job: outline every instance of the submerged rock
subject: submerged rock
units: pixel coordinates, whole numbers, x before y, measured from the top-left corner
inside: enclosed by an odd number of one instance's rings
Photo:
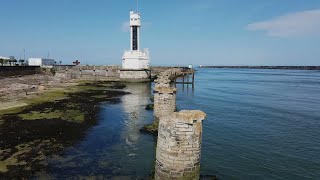
[[[154,104],[150,104],[146,105],[145,109],[148,110],[154,110]]]
[[[146,125],[140,129],[141,134],[142,133],[151,134],[155,136],[159,135],[158,134],[158,131],[159,121],[156,117],[154,121],[152,124],[150,124]]]
[[[218,180],[217,176],[213,175],[200,175],[200,180]]]

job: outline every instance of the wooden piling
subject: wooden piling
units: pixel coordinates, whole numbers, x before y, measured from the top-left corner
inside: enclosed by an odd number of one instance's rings
[[[187,84],[189,84],[189,73],[187,73]]]
[[[194,84],[195,78],[195,73],[193,69],[192,74],[192,84]]]
[[[182,76],[183,80],[183,85],[185,82],[185,74],[183,72]]]

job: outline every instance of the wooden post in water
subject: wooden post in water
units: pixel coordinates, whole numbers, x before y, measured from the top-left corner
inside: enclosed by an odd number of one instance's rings
[[[184,76],[185,78],[185,74],[183,72],[182,76],[183,74],[183,86],[185,81],[185,80]]]
[[[192,89],[194,92],[194,88],[195,78],[195,71],[193,69],[192,74]]]
[[[189,84],[189,73],[187,73],[187,84]]]
[[[194,85],[195,75],[194,71],[192,71],[192,72],[192,82]]]
[[[187,72],[187,77],[186,75],[187,81],[187,83],[186,83],[188,91],[187,92],[189,91],[189,72]]]

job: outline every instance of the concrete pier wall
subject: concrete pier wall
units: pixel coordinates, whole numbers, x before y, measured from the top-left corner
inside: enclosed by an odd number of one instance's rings
[[[205,112],[194,110],[189,111],[185,110],[183,111],[173,113],[169,116],[165,116],[160,118],[158,133],[158,139],[157,144],[156,157],[155,178],[156,180],[177,179],[182,179],[189,180],[199,179],[200,175],[200,159],[201,153],[202,131],[202,120],[204,120],[206,116]]]
[[[120,69],[116,67],[92,67],[90,68],[86,66],[82,67],[75,67],[70,69],[66,69],[57,71],[55,75],[58,78],[71,79],[92,80],[90,79],[109,80],[114,80],[132,82],[146,82],[150,81],[151,72],[148,70],[130,70]]]

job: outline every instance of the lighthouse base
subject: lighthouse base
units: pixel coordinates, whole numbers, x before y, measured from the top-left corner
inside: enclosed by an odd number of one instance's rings
[[[147,82],[151,81],[151,71],[146,69],[120,69],[120,79],[122,79],[122,81],[135,82]]]
[[[125,51],[122,58],[122,68],[125,69],[136,69],[134,70],[143,69],[149,69],[149,59],[150,59],[148,49],[141,51]]]

